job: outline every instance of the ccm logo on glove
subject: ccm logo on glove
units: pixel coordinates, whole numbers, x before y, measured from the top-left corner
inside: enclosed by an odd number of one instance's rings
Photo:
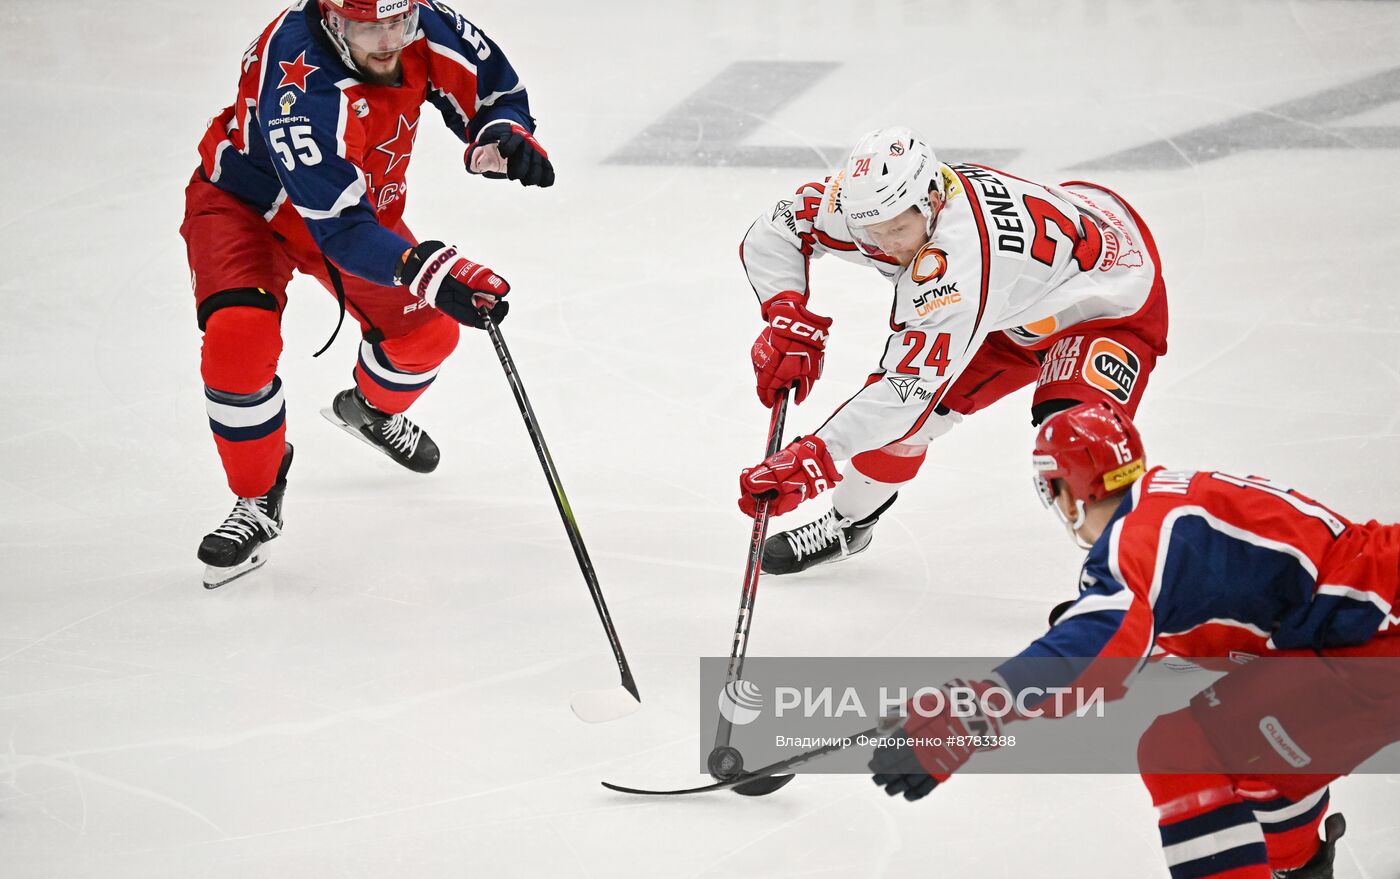
[[[775,315],[770,324],[773,329],[786,332],[792,335],[810,339],[820,345],[824,345],[828,335],[823,329],[800,321],[796,321],[785,315]]]
[[[775,406],[779,393],[786,388],[795,388],[795,401],[800,404],[807,396],[813,384],[822,374],[825,346],[832,320],[815,314],[807,309],[805,296],[794,291],[784,291],[763,304],[763,317],[769,324],[761,332],[751,348],[751,359],[755,374],[757,393],[762,403],[769,408]]]
[[[828,489],[842,478],[822,440],[815,436],[798,438],[781,450],[754,467],[744,469],[741,473],[739,507],[747,515],[755,518],[758,500],[768,501],[770,515],[781,515],[794,509],[802,502]]]

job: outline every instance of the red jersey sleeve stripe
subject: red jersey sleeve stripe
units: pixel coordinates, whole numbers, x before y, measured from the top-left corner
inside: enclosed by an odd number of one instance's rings
[[[857,250],[856,245],[852,242],[846,242],[835,238],[814,227],[813,231],[815,235],[817,242],[829,249],[849,252]]]
[[[990,277],[991,259],[989,239],[980,203],[969,180],[960,172],[954,171],[962,184],[964,193],[969,199],[972,209],[972,213],[978,233],[982,261],[978,313],[968,343],[968,348],[964,352],[964,357],[977,337],[977,333],[986,310]]]

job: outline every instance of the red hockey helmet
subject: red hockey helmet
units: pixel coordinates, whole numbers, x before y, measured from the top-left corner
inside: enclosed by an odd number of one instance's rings
[[[320,0],[320,6],[323,14],[334,13],[348,20],[364,22],[374,22],[393,18],[412,11],[417,5],[416,0]]]
[[[1114,495],[1128,488],[1146,472],[1144,452],[1140,434],[1126,415],[1106,402],[1080,404],[1055,414],[1045,421],[1037,434],[1033,456],[1036,484],[1042,499],[1048,506],[1054,507],[1053,479],[1063,479],[1077,501],[1086,504]]]

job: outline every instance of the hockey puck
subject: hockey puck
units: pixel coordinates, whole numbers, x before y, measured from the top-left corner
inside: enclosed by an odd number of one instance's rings
[[[719,781],[725,781],[738,777],[743,771],[743,758],[738,750],[729,746],[714,748],[709,755],[707,763],[710,775]]]

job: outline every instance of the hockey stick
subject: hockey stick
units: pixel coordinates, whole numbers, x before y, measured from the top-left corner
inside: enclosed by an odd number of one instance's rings
[[[757,503],[751,535],[745,578],[726,681],[726,689],[741,677],[747,643],[761,567],[760,560],[769,521],[770,500],[760,499]],[[721,713],[714,746],[707,759],[708,772],[720,783],[740,777],[743,772],[742,754],[730,745],[733,723]],[[771,415],[765,458],[776,454],[781,447],[790,390],[785,388],[780,393]],[[769,776],[757,781],[750,795],[757,796],[777,790],[791,780],[790,776]],[[764,785],[770,786],[767,790],[757,791]]]
[[[820,747],[732,778],[701,787],[664,791],[638,789],[602,782],[604,787],[617,792],[637,795],[656,796],[677,796],[727,790],[746,796],[761,796],[770,793],[784,785],[794,777],[789,771],[814,760],[845,749],[850,744],[839,742]],[[887,725],[883,723],[855,735],[846,737],[846,741],[853,745],[857,739],[877,736],[887,729]]]
[[[607,636],[620,673],[620,687],[580,691],[570,698],[571,709],[580,719],[590,723],[608,722],[630,714],[639,708],[640,696],[617,633],[611,618],[571,507],[514,363],[499,329],[486,310],[482,308],[481,316],[517,402],[596,609]]]

